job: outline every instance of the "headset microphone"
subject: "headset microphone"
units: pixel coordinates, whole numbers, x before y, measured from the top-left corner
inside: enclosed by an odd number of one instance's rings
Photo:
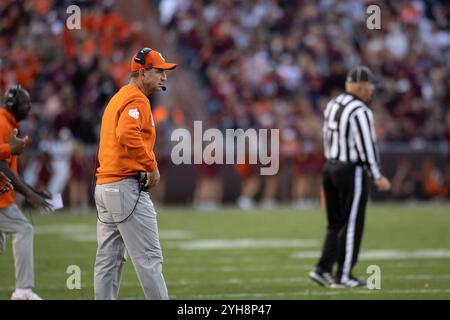
[[[165,86],[161,86],[161,89],[164,91],[166,91],[166,87]]]

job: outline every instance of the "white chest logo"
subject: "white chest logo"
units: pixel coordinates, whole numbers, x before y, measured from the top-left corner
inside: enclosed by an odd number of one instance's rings
[[[150,112],[151,124],[153,128],[155,125],[152,113]]]
[[[139,116],[140,114],[137,108],[133,108],[135,109],[130,109],[128,112],[128,113],[131,117],[135,119],[139,119]]]

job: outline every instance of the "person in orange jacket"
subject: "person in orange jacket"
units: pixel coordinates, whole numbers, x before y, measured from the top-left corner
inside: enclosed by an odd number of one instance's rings
[[[52,210],[51,206],[48,202],[48,193],[36,190],[28,185],[18,177],[18,158],[16,154],[21,152],[25,144],[19,142],[17,147],[14,141],[18,131],[20,121],[25,120],[31,109],[31,103],[29,93],[23,88],[18,85],[11,88],[7,91],[6,98],[6,107],[0,109],[0,144],[10,144],[10,148],[3,149],[3,156],[8,156],[0,162],[0,171],[6,175],[14,189],[0,195],[0,247],[3,247],[5,234],[10,234],[13,238],[13,247],[16,277],[16,289],[13,293],[11,299],[16,300],[41,300],[41,297],[32,291],[34,284],[33,231],[33,227],[27,220],[15,202],[14,197],[15,191],[20,193],[34,206],[42,209],[48,212]],[[26,143],[27,138],[22,141]]]
[[[22,139],[18,137],[18,129],[14,128],[8,140],[8,143],[4,143],[0,144],[0,162],[8,159],[14,155],[18,155],[22,153],[28,141],[28,136]],[[8,192],[14,189],[10,179],[0,170],[0,195]],[[0,254],[4,251],[5,247],[6,235],[0,232]]]
[[[168,299],[168,292],[162,272],[162,263],[163,259],[160,245],[157,225],[156,212],[148,192],[157,184],[160,178],[157,162],[153,149],[155,142],[155,126],[148,97],[152,93],[166,89],[163,82],[167,80],[166,70],[173,70],[177,64],[166,62],[160,53],[150,48],[143,48],[132,57],[131,64],[131,78],[129,83],[121,88],[111,99],[105,109],[102,119],[98,156],[97,183],[95,190],[95,200],[98,214],[97,231],[98,246],[94,270],[94,284],[95,298],[100,300],[117,299],[122,271],[125,260],[125,248],[130,255],[145,295],[146,299]]]
[[[9,138],[7,143],[0,144],[0,162],[8,159],[14,155],[18,155],[22,153],[28,141],[28,136],[22,139],[18,137],[18,129],[14,128],[12,133]],[[0,170],[0,195],[8,192],[14,189],[10,179]],[[6,234],[0,231],[0,254],[5,250]]]
[[[22,153],[28,141],[28,136],[22,139],[18,137],[18,129],[14,128],[9,138],[7,143],[0,144],[0,161],[6,160],[13,155],[18,155]],[[3,194],[13,189],[11,181],[4,173],[0,171],[0,194]]]

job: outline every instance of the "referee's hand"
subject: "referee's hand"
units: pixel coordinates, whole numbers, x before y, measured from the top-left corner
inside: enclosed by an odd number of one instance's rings
[[[382,176],[381,177],[375,180],[374,182],[376,186],[377,186],[379,191],[389,191],[391,187],[391,183],[390,182],[386,177]]]

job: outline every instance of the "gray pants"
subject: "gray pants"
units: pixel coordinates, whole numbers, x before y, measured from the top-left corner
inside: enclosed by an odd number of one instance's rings
[[[11,235],[13,239],[13,253],[15,266],[16,288],[34,288],[34,279],[33,234],[33,228],[16,204],[4,208],[0,208],[0,231],[2,234]],[[3,235],[0,235],[1,246],[3,250],[5,245],[5,239]]]
[[[94,271],[94,288],[96,300],[117,299],[125,257],[125,249],[127,250],[131,258],[139,280],[144,292],[146,299],[161,300],[168,300],[168,293],[162,271],[162,265],[163,259],[159,239],[157,223],[157,215],[152,202],[147,192],[141,192],[139,197],[139,186],[137,180],[132,178],[128,178],[117,182],[95,186],[95,200],[100,221],[97,222],[97,238],[98,246]],[[116,223],[125,219],[134,209],[132,215],[121,223]]]

